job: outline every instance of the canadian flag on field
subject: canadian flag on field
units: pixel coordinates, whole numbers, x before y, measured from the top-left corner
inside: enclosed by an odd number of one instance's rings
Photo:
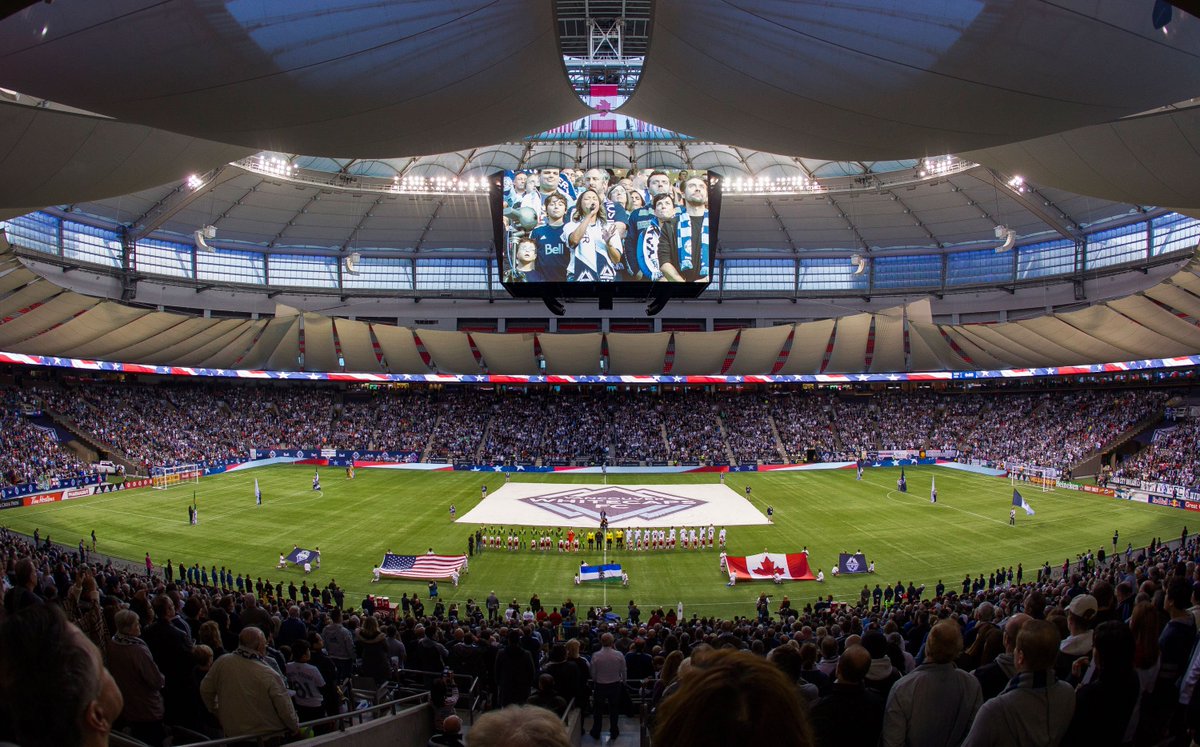
[[[729,571],[735,574],[739,580],[772,580],[778,570],[784,580],[816,580],[808,564],[807,554],[799,553],[792,554],[774,553],[761,553],[756,555],[741,557],[727,556],[727,566]]]
[[[598,112],[589,117],[589,130],[594,133],[617,133],[617,118],[612,111],[625,102],[618,95],[618,86],[614,84],[591,84],[588,105]]]

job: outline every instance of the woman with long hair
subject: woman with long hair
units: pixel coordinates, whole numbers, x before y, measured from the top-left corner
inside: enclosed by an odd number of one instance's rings
[[[596,282],[611,282],[616,281],[624,253],[618,223],[608,220],[600,195],[594,189],[586,189],[578,197],[569,222],[563,229],[571,255],[567,273],[567,281]]]

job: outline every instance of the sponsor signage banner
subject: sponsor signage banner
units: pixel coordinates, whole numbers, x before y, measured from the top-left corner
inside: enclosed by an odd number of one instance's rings
[[[59,492],[47,493],[22,498],[25,506],[40,505],[40,504],[56,502],[61,500],[63,494],[60,490]]]

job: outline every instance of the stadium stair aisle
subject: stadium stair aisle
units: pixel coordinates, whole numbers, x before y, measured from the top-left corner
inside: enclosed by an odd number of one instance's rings
[[[727,460],[729,464],[736,464],[737,461],[729,444],[728,436],[723,419],[718,414],[715,418],[718,426],[718,432],[720,433],[721,443]]]
[[[791,461],[787,453],[779,433],[775,419],[773,414],[768,413],[767,417],[773,438],[774,448],[784,463]]]

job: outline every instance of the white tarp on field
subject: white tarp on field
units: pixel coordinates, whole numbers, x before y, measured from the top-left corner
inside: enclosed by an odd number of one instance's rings
[[[686,485],[580,485],[537,483],[510,483],[490,494],[477,506],[456,520],[461,523],[510,526],[519,525],[575,527],[599,525],[601,511],[605,512],[611,527],[715,526],[766,525],[767,517],[739,493],[720,484]]]

